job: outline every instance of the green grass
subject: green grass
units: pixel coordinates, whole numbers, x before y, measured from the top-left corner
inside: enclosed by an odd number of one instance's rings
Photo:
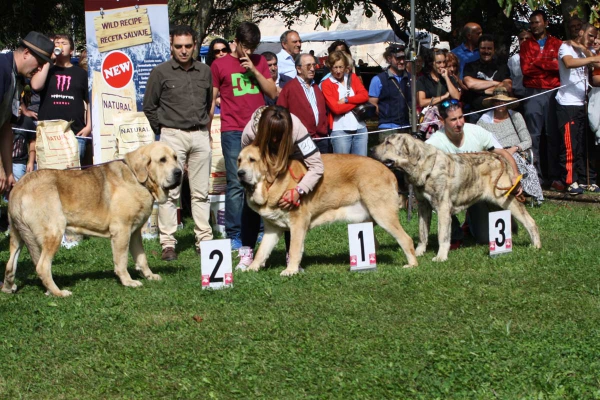
[[[349,273],[346,225],[324,226],[308,233],[303,274],[289,278],[279,277],[285,258],[282,242],[271,259],[273,267],[257,273],[236,273],[233,290],[201,291],[199,261],[194,252],[191,219],[179,234],[179,262],[161,262],[158,242],[144,242],[151,266],[164,279],[159,282],[144,281],[142,289],[123,288],[113,274],[109,240],[88,238],[77,249],[60,251],[54,261],[54,276],[59,287],[73,291],[73,296],[65,299],[47,297],[27,255],[22,255],[17,278],[18,292],[12,296],[0,292],[0,398],[60,399],[229,398],[353,398],[587,399],[600,397],[600,281],[599,276],[600,208],[591,206],[575,206],[552,203],[530,210],[541,230],[543,250],[533,249],[523,228],[514,239],[514,253],[490,259],[486,246],[472,245],[451,253],[446,263],[432,263],[438,240],[431,236],[431,247],[415,269],[401,269],[406,259],[390,236],[376,228],[380,243],[377,273]],[[413,238],[417,238],[417,220],[406,223],[406,212],[401,213],[402,224]],[[8,238],[0,239],[0,260],[8,260]]]

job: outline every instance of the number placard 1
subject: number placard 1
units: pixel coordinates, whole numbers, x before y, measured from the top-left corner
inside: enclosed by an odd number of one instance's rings
[[[512,252],[512,241],[511,212],[507,210],[492,212],[489,213],[489,247],[491,256],[508,252]]]
[[[202,289],[218,289],[228,287],[233,287],[232,261],[231,254],[231,239],[220,239],[222,240],[200,241],[201,257],[201,275]]]
[[[373,229],[373,225],[370,221],[369,223],[351,224],[348,225],[349,244],[350,252],[350,271],[356,271],[372,270],[376,269],[376,262],[375,245]]]

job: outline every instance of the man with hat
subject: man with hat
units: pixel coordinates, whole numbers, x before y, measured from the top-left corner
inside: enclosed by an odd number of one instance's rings
[[[13,52],[0,54],[0,160],[3,168],[0,168],[0,193],[10,189],[14,183],[14,178],[12,172],[12,157],[13,137],[11,129],[11,119],[18,117],[19,101],[20,95],[22,91],[24,78],[30,78],[38,72],[44,64],[49,62],[54,46],[51,40],[40,33],[31,31],[20,43],[18,48]]]
[[[380,135],[380,140],[391,134],[403,132],[407,130],[401,128],[409,125],[409,112],[411,103],[410,78],[410,74],[406,71],[405,62],[405,47],[393,44],[386,49],[383,55],[389,66],[385,70],[374,77],[371,81],[369,88],[369,102],[375,106],[379,117],[379,129],[388,129],[391,130]]]

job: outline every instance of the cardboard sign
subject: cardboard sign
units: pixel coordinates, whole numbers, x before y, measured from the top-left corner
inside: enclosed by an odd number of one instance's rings
[[[233,278],[231,252],[231,239],[221,239],[223,240],[200,241],[201,257],[201,279],[202,289],[219,289],[229,287],[233,287]]]
[[[135,10],[102,15],[94,18],[94,23],[99,51],[103,52],[152,42],[152,33],[148,16],[147,8],[143,7]]]
[[[507,209],[502,211],[492,212],[489,213],[489,242],[490,254],[491,256],[508,252],[512,252],[512,238],[511,213]]]
[[[350,224],[348,226],[349,243],[350,253],[350,266],[351,271],[355,271],[376,270],[376,262],[375,245],[373,229],[373,224],[369,222],[370,223]]]
[[[124,89],[116,89],[108,85],[102,77],[101,72],[94,71],[93,76],[92,119],[92,123],[95,128],[96,135],[93,142],[94,146],[94,162],[99,163],[113,160],[116,152],[116,140],[114,132],[114,118],[117,114],[122,113],[137,112],[136,95],[135,89],[132,81],[129,82]]]

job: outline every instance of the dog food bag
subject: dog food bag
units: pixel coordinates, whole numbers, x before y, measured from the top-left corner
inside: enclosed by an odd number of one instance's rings
[[[39,121],[36,130],[36,161],[39,169],[64,169],[76,167],[80,167],[78,142],[70,126],[71,122],[60,120],[49,120],[45,121]]]
[[[220,115],[215,115],[212,122],[211,131],[212,144],[211,149],[212,149],[211,172],[209,180],[209,193],[214,195],[225,194],[226,190],[226,178],[225,161],[222,153],[221,142],[221,126]]]
[[[124,112],[113,116],[114,132],[116,143],[115,159],[122,159],[127,153],[135,150],[142,146],[154,142],[155,136],[152,130],[149,122],[143,112]]]

